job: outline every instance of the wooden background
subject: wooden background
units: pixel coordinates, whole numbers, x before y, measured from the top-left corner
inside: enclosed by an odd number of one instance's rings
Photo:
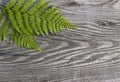
[[[0,82],[120,82],[120,0],[73,0],[75,1],[69,0],[54,0],[53,4],[58,5],[58,7],[66,18],[70,20],[70,21],[78,27],[78,30],[66,30],[57,34],[58,35],[51,35],[44,37],[38,37],[36,38],[39,44],[42,49],[42,52],[35,52],[32,50],[19,49],[12,45],[3,43],[0,43]]]

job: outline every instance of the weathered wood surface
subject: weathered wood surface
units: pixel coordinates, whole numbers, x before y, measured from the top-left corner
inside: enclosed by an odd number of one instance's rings
[[[75,0],[75,2],[70,2],[70,0],[56,0],[52,3],[58,5],[58,7],[66,18],[70,20],[73,24],[77,25],[80,28],[77,30],[66,30],[56,35],[52,35],[45,37],[37,37],[37,40],[43,51],[41,52],[35,52],[31,50],[19,49],[12,45],[1,43],[0,46],[0,82],[120,82],[120,0]]]

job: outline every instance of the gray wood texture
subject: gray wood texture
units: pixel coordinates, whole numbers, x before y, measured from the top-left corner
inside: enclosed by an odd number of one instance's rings
[[[120,0],[54,0],[53,4],[58,5],[58,7],[66,18],[70,20],[71,23],[75,24],[78,28],[78,30],[66,30],[57,34],[58,35],[51,35],[44,37],[38,37],[36,38],[39,44],[42,49],[42,52],[35,52],[32,50],[19,49],[12,45],[3,43],[0,43],[0,82],[120,82]]]

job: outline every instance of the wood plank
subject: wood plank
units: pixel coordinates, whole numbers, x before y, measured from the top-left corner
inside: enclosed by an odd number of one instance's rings
[[[120,82],[120,0],[53,0],[55,1],[51,4],[56,4],[61,11],[64,17],[65,16],[72,23],[76,25],[78,28],[78,30],[65,30],[61,32],[56,35],[51,35],[44,37],[38,37],[36,38],[39,44],[43,51],[41,52],[35,52],[32,50],[19,49],[12,45],[3,43],[0,43],[0,82],[55,82]]]

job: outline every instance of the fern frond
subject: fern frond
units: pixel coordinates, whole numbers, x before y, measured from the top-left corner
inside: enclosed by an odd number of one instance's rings
[[[41,17],[48,18],[49,18],[49,13],[50,15],[53,11],[54,9],[55,11],[55,7],[53,6],[49,8],[45,11],[44,12],[41,16]]]
[[[29,33],[30,34],[34,35],[33,34],[33,31],[29,21],[30,21],[29,17],[30,16],[26,13],[23,14],[23,19],[25,27],[23,28],[27,28],[26,29]]]
[[[48,20],[54,20],[52,18],[55,16],[57,16],[55,15],[60,13],[56,8],[55,6],[50,7],[52,8],[51,11],[52,9],[51,13],[53,14],[49,14],[47,17]]]
[[[54,34],[54,30],[50,21],[47,21],[47,27],[49,31],[53,34]]]
[[[11,23],[15,30],[17,30],[20,34],[21,32],[19,26],[18,27],[17,22],[14,16],[14,14],[12,10],[7,10],[8,14],[8,17]]]
[[[29,33],[25,27],[24,23],[23,16],[20,12],[16,12],[15,15],[16,20],[17,24],[20,29],[21,32],[26,34],[30,34]]]
[[[22,12],[26,12],[32,4],[33,4],[34,0],[26,0],[28,1],[23,0],[25,1],[25,3],[22,7],[21,10]]]
[[[4,20],[0,28],[0,41],[6,41],[10,30],[9,26],[8,28],[7,20]]]
[[[41,6],[35,13],[35,15],[39,15],[40,16],[47,8],[50,3],[51,2],[47,2],[42,5]]]
[[[25,0],[19,0],[15,5],[13,8],[15,9],[13,10],[17,10],[16,11],[20,9],[25,2]]]
[[[17,1],[18,0],[9,0],[9,2],[4,6],[9,9],[13,7]]]
[[[40,51],[40,49],[38,45],[37,46],[37,42],[36,42],[34,37],[29,35],[29,36],[24,34],[20,34],[16,32],[13,32],[10,38],[11,40],[11,42],[13,42],[19,47],[24,47],[30,49],[34,49],[38,51]]]
[[[6,41],[8,35],[10,35],[10,41],[11,43],[15,43],[18,47],[24,47],[30,49],[40,50],[38,46],[36,41],[35,40],[34,36],[39,35],[49,35],[49,33],[54,34],[55,34],[59,31],[61,31],[65,28],[75,29],[76,27],[70,23],[67,19],[64,18],[60,12],[56,7],[57,6],[49,6],[50,2],[49,1],[47,2],[44,0],[10,0],[9,1],[5,6],[5,7],[0,8],[1,12],[0,13],[0,21],[1,25],[0,30],[0,40],[2,40]],[[3,19],[5,21],[2,23]]]
[[[41,35],[45,35],[43,29],[42,31],[42,26],[41,22],[42,20],[38,17],[40,16],[36,16],[35,20],[36,18],[36,25],[37,29],[40,33]]]
[[[4,14],[1,10],[0,15],[0,25],[4,17]]]
[[[44,19],[42,19],[41,22],[42,29],[47,36],[48,34],[47,21]]]
[[[38,0],[34,6],[27,12],[30,14],[34,14],[36,10],[37,11],[41,6],[42,5],[45,3],[45,0]]]
[[[37,29],[35,20],[35,16],[31,15],[30,18],[31,25],[34,31],[38,36],[39,34],[38,29]]]

